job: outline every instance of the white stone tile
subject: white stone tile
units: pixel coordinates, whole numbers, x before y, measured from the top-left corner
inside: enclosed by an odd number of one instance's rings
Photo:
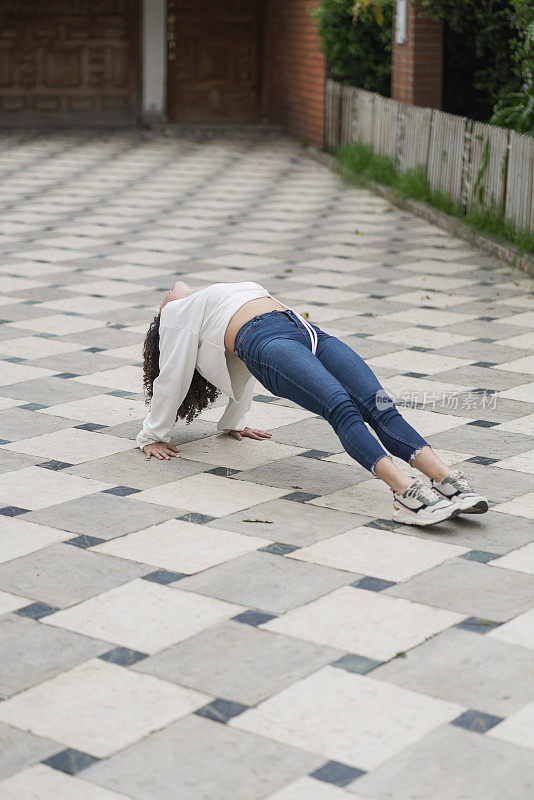
[[[260,268],[275,264],[280,263],[279,259],[247,254],[237,252],[226,255],[205,259],[205,263],[231,267]]]
[[[1,524],[0,547],[0,563],[26,555],[54,543],[70,538],[72,534],[64,531],[23,520],[17,517],[3,517]]]
[[[517,645],[534,650],[534,608],[517,616],[511,620],[490,631],[487,636],[510,644]]]
[[[399,533],[360,526],[354,529],[321,541],[291,553],[290,557],[300,560],[393,581],[402,581],[443,562],[467,552],[468,548],[423,539]]]
[[[308,274],[303,274],[297,273],[295,276],[299,283],[310,284],[314,286],[335,288],[348,286],[372,281],[372,276],[356,276],[349,273],[339,273],[327,270],[319,270]]]
[[[3,409],[12,408],[21,405],[22,401],[20,399],[16,399],[5,397],[0,396],[0,410],[5,410]]]
[[[173,254],[144,250],[137,250],[123,254],[115,253],[109,256],[110,260],[123,262],[127,264],[138,265],[149,267],[187,258],[182,255],[171,255]]]
[[[220,282],[250,281],[259,282],[270,279],[268,273],[261,273],[254,269],[242,269],[237,270],[229,267],[225,268],[212,269],[200,273],[197,271],[188,272],[179,277],[189,283],[197,284],[200,280],[211,283]]]
[[[418,306],[431,306],[442,309],[474,301],[471,295],[454,294],[449,292],[438,292],[422,289],[424,290],[406,292],[387,297],[384,299],[393,303],[412,304]]]
[[[188,511],[214,516],[224,516],[279,497],[287,493],[287,489],[280,489],[240,480],[234,480],[207,473],[200,473],[140,492],[135,496],[136,500],[164,505]]]
[[[3,800],[55,800],[116,800],[132,800],[126,796],[88,782],[80,778],[69,775],[40,763],[32,766],[0,783],[0,795]]]
[[[400,651],[404,651],[419,644],[429,637],[459,622],[464,616],[457,613],[366,590],[349,587],[342,587],[304,606],[294,609],[262,626],[267,629],[379,660],[387,660],[393,657]]]
[[[531,289],[527,289],[524,287],[525,294],[521,295],[519,294],[515,296],[494,301],[496,305],[510,306],[520,308],[530,309],[530,310],[534,309],[534,298],[531,293]]]
[[[393,509],[391,492],[386,484],[375,477],[354,486],[345,488],[329,494],[323,495],[309,502],[311,504],[347,512],[367,515],[375,518],[390,519]]]
[[[231,726],[263,736],[268,736],[286,744],[324,755],[326,759],[338,761],[365,770],[373,769],[409,746],[440,725],[448,722],[464,710],[462,706],[440,700],[363,676],[349,673],[329,666],[295,683],[254,708],[247,711],[230,721]]]
[[[497,398],[502,398],[534,403],[534,382],[523,384],[497,393]]]
[[[51,238],[46,240],[47,245],[56,248],[65,248],[73,250],[88,248],[93,248],[97,246],[107,245],[108,239],[103,237],[99,239],[92,238],[90,239],[84,236],[68,235],[63,236]]]
[[[496,369],[514,372],[534,375],[534,355],[529,355],[511,361],[500,363],[494,368]]]
[[[113,348],[106,350],[105,355],[117,358],[123,358],[129,361],[141,362],[143,359],[142,348],[143,350],[143,342],[138,342],[140,343],[128,345],[121,347]],[[143,326],[144,329],[147,326]]]
[[[259,441],[246,438],[238,441],[227,435],[215,435],[183,444],[179,448],[180,454],[185,458],[229,468],[245,470],[255,468],[284,458],[288,458],[304,452],[306,448],[301,448],[280,444],[272,440],[266,439]]]
[[[283,293],[282,296],[291,303],[293,300],[302,301],[322,302],[327,303],[346,302],[364,297],[363,293],[349,291],[338,289],[323,288],[315,286],[309,288],[296,290]]]
[[[140,579],[136,579],[69,608],[43,618],[42,623],[63,628],[146,653],[153,653],[197,634],[215,624],[236,615],[243,610],[242,606],[180,589]]]
[[[192,574],[269,544],[272,540],[207,527],[176,519],[172,519],[162,523],[106,542],[93,548],[97,551],[181,573]]]
[[[154,268],[135,264],[129,264],[126,266],[109,266],[97,269],[88,270],[86,274],[91,276],[122,280],[135,281],[148,280],[153,278],[158,280],[158,284],[162,280],[161,276],[169,274],[167,270]]]
[[[447,430],[451,430],[466,424],[472,419],[459,416],[451,415],[437,411],[416,408],[402,407],[399,410],[404,419],[418,431],[424,437]],[[438,409],[439,404],[435,403]]]
[[[62,312],[71,312],[86,315],[109,312],[129,306],[125,303],[107,298],[93,297],[84,294],[78,297],[74,296],[44,302],[40,305],[44,308],[48,308]]]
[[[12,253],[13,256],[22,258],[33,257],[40,261],[44,261],[56,263],[66,262],[83,258],[90,258],[91,254],[87,252],[83,252],[78,249],[74,250],[50,247],[28,252]]]
[[[465,278],[456,278],[428,273],[430,274],[420,274],[409,277],[405,277],[391,281],[392,285],[426,289],[442,291],[451,291],[462,286],[471,285],[472,281]],[[403,264],[402,269],[405,269]]]
[[[530,332],[526,333],[520,334],[495,341],[494,344],[504,346],[515,347],[520,349],[533,350],[534,348],[534,332]]]
[[[0,615],[9,613],[17,609],[24,607],[31,603],[29,599],[6,592],[0,591]]]
[[[475,318],[477,314],[471,314],[451,312],[441,310],[424,308],[414,308],[389,314],[384,319],[400,322],[405,322],[410,325],[428,325],[434,327],[439,328],[449,325],[458,324]]]
[[[531,492],[495,506],[491,510],[498,512],[526,518],[534,520],[534,492]],[[534,475],[534,468],[525,470]],[[505,466],[505,462],[500,462],[495,466]],[[507,465],[506,468],[514,468]]]
[[[269,796],[266,800],[348,800],[348,795],[340,788],[334,785],[306,776],[293,782],[274,794]],[[349,797],[353,800],[355,796],[352,793]],[[20,800],[19,796],[13,800]]]
[[[299,266],[307,268],[325,271],[333,270],[347,272],[351,273],[360,269],[366,269],[375,266],[375,262],[362,258],[358,256],[354,258],[333,257],[325,256],[312,259],[305,261],[299,262]]]
[[[386,330],[385,332],[373,335],[369,339],[394,343],[406,346],[421,346],[439,349],[474,339],[474,337],[461,335],[450,332],[439,330],[430,330],[417,327],[408,327],[398,330]]]
[[[0,474],[0,498],[3,505],[7,504],[27,509],[34,510],[75,499],[110,488],[110,484],[87,479],[57,471],[31,466],[16,471]]]
[[[433,263],[448,262],[452,262],[454,265],[459,266],[456,262],[464,258],[464,262],[461,266],[462,271],[476,269],[476,265],[468,261],[478,255],[477,251],[469,248],[445,248],[441,246],[435,247],[428,247],[424,246],[417,249],[411,249],[408,254],[415,258],[429,260]]]
[[[20,304],[23,300],[18,298],[8,297],[7,295],[3,295],[1,296],[0,297],[0,306],[6,306]]]
[[[64,314],[53,314],[46,316],[33,318],[7,323],[8,326],[58,335],[63,335],[85,331],[96,328],[102,327],[106,324],[104,320],[92,319],[80,316],[71,316]]]
[[[74,352],[83,348],[83,344],[61,341],[29,335],[5,340],[0,342],[0,351],[4,357],[15,357],[27,359],[34,359],[41,358],[62,353]]]
[[[534,311],[528,311],[510,315],[506,317],[500,317],[499,319],[494,321],[497,325],[499,324],[516,325],[524,327],[534,327]],[[498,332],[498,328],[496,328],[496,332]]]
[[[131,365],[127,365],[116,368],[102,371],[80,376],[72,379],[81,383],[86,383],[92,385],[97,385],[134,393],[139,393],[143,391],[142,372],[142,368]]]
[[[515,419],[504,422],[494,427],[496,431],[502,430],[519,433],[525,435],[534,436],[534,413],[522,416]],[[533,443],[534,445],[534,438]]]
[[[92,659],[76,667],[25,691],[0,704],[0,720],[7,723],[98,757],[105,757],[134,743],[154,730],[165,726],[208,702],[209,697],[199,692],[178,686],[145,674],[137,673],[98,659]]]
[[[46,284],[42,282],[20,277],[16,277],[9,275],[0,275],[0,291],[4,293],[22,291],[38,287],[42,287]],[[12,265],[11,272],[16,273],[16,265]]]
[[[380,382],[396,402],[403,402],[413,404],[422,402],[431,404],[432,408],[440,409],[441,405],[446,410],[448,398],[471,391],[476,386],[455,384],[427,378],[418,378],[402,375],[396,375],[385,379]],[[404,413],[402,407],[400,413]]]
[[[24,381],[46,377],[55,374],[55,371],[39,367],[28,366],[11,362],[3,361],[1,365],[0,376],[0,385],[7,385]]]
[[[44,412],[48,415],[53,415],[69,419],[111,426],[126,422],[144,418],[147,412],[147,407],[141,402],[111,395],[104,394],[91,396],[91,397],[47,407]]]
[[[108,296],[121,296],[129,293],[138,292],[144,288],[142,285],[131,282],[123,281],[116,281],[103,279],[100,280],[74,284],[65,286],[63,290],[79,294],[94,294]]]
[[[302,408],[296,408],[270,403],[266,403],[254,401],[250,411],[250,427],[268,430],[286,425],[290,425],[296,422],[313,417],[312,413]],[[215,422],[219,420],[225,408],[217,407],[213,407],[207,409],[200,414],[198,419],[208,421]]]
[[[534,542],[509,552],[505,555],[493,560],[490,565],[497,567],[501,567],[531,574],[534,574]]]
[[[341,309],[334,306],[313,306],[303,301],[291,302],[291,308],[305,316],[309,321],[320,326],[324,323],[349,317],[359,314],[359,311],[351,309]]]
[[[468,365],[473,363],[474,359],[467,359],[450,356],[440,355],[436,353],[420,352],[405,349],[367,359],[367,363],[371,366],[384,367],[397,370],[401,372],[413,371],[429,374],[433,374]]]
[[[500,468],[516,470],[519,472],[523,472],[531,474],[534,474],[534,449],[533,449],[510,457],[497,462],[493,465]]]
[[[488,731],[486,735],[494,739],[511,743],[521,747],[527,747],[534,750],[534,702],[531,702],[519,710],[514,712],[500,723]]]
[[[94,459],[103,457],[134,448],[136,444],[132,440],[74,428],[69,428],[4,445],[3,448],[14,451],[75,464]]]
[[[7,274],[16,273],[17,277],[22,276],[28,278],[37,277],[48,274],[64,272],[68,271],[69,267],[56,265],[49,262],[29,261],[21,261],[16,264],[7,264],[0,267],[0,272]]]

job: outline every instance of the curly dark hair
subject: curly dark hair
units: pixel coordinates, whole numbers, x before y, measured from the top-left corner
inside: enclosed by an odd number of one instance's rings
[[[195,369],[188,392],[177,412],[176,420],[185,419],[187,425],[220,394],[216,387],[201,376],[199,372]],[[159,339],[160,313],[158,313],[150,325],[144,341],[143,352],[143,384],[146,395],[145,404],[149,404],[153,394],[153,384],[159,373]]]

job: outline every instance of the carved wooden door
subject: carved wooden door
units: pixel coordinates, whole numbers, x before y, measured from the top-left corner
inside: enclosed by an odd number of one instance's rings
[[[21,124],[128,124],[137,121],[137,57],[138,0],[16,0],[0,0],[0,125]]]
[[[251,121],[259,119],[261,112],[261,68],[262,0],[168,0],[167,38],[168,42],[168,116],[173,121],[215,122],[220,121]]]

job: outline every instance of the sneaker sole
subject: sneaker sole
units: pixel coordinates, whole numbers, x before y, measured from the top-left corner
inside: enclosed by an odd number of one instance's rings
[[[475,514],[479,514],[487,512],[489,508],[487,501],[483,498],[472,505],[464,508],[460,505],[462,501],[460,500],[455,500],[454,496],[450,497],[445,494],[438,489],[434,487],[434,490],[440,494],[444,499],[449,500],[456,502],[459,508],[460,513]]]
[[[486,513],[489,509],[488,503],[485,501],[480,501],[471,506],[465,509],[460,509],[460,513],[467,514],[479,514]]]
[[[411,525],[424,526],[428,526],[442,522],[448,519],[456,518],[461,512],[460,508],[456,508],[451,512],[433,519],[422,520],[424,519],[418,519],[416,514],[410,516],[406,511],[402,510],[398,512],[393,511],[392,517],[393,521]],[[404,514],[406,518],[402,518]]]

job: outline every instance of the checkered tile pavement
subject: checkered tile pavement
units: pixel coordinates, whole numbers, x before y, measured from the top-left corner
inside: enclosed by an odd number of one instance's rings
[[[534,783],[534,303],[532,280],[367,192],[348,187],[296,144],[274,135],[211,141],[142,136],[135,132],[39,134],[8,132],[1,136],[0,291],[0,796],[5,800],[350,800],[504,800],[531,800]],[[406,415],[449,464],[461,467],[491,502],[485,517],[462,517],[428,530],[393,524],[389,489],[348,458],[326,422],[257,386],[252,423],[272,430],[272,441],[239,443],[214,429],[222,409],[210,407],[191,426],[176,425],[173,440],[182,456],[170,462],[146,461],[133,441],[145,412],[141,387],[141,344],[148,323],[168,287],[179,277],[196,287],[219,281],[255,280],[365,357]]]

